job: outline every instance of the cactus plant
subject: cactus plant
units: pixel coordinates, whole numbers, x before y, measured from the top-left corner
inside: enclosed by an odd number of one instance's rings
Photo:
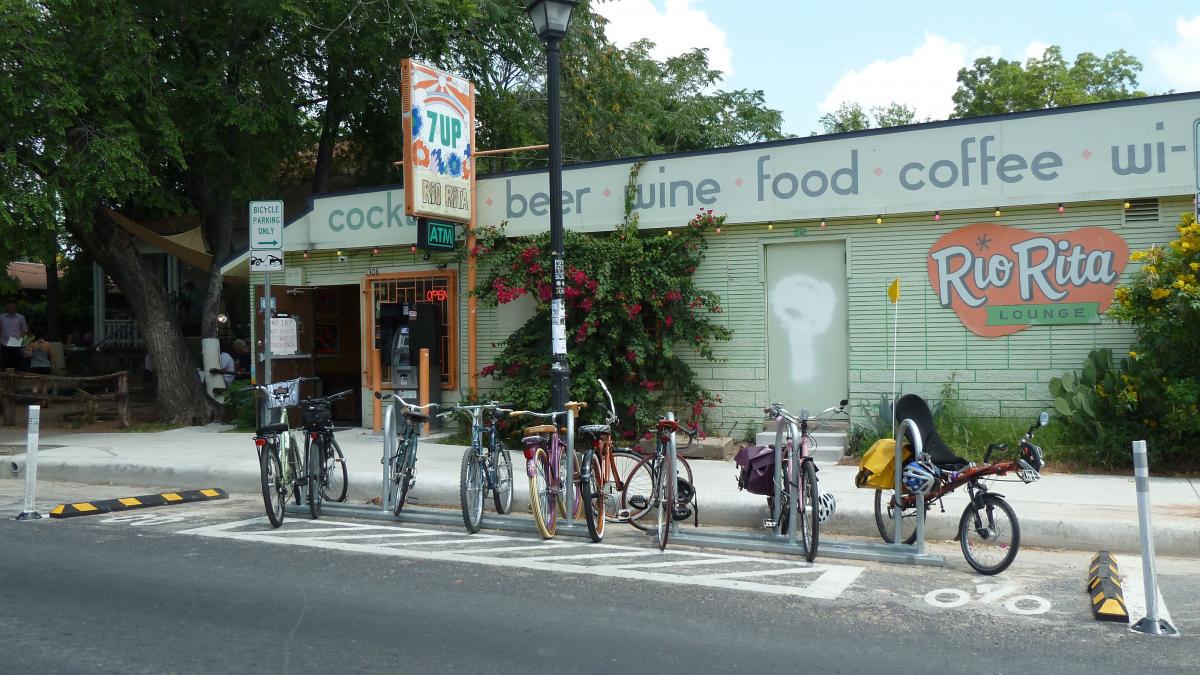
[[[1110,351],[1106,349],[1094,349],[1089,354],[1079,373],[1069,372],[1060,377],[1052,378],[1049,383],[1049,390],[1054,399],[1054,407],[1059,416],[1069,425],[1085,433],[1092,440],[1100,440],[1107,419],[1112,412],[1110,403],[1106,403],[1120,388],[1120,369],[1114,369]]]

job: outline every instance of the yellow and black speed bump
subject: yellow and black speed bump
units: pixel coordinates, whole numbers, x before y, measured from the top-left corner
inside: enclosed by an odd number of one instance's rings
[[[1121,586],[1116,563],[1108,551],[1100,551],[1092,560],[1089,568],[1087,589],[1091,599],[1094,618],[1099,621],[1128,622],[1129,617]]]
[[[228,493],[218,488],[212,488],[152,494],[134,497],[61,504],[50,511],[50,518],[66,518],[131,510],[157,506],[224,499],[228,498]]]

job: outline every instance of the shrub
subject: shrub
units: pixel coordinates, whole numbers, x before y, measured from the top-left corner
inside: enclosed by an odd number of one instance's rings
[[[716,294],[698,288],[692,279],[708,245],[704,233],[720,226],[726,218],[709,210],[698,214],[684,226],[661,234],[639,233],[636,214],[631,212],[623,226],[608,234],[593,235],[565,232],[567,335],[572,398],[597,404],[605,400],[596,380],[602,377],[611,389],[628,439],[653,425],[662,411],[678,405],[687,408],[681,418],[698,427],[719,398],[697,383],[693,369],[680,357],[686,349],[714,362],[713,342],[731,339],[730,330],[713,322],[713,315],[722,311]],[[548,327],[552,282],[548,233],[506,240],[501,228],[482,232],[478,253],[490,270],[474,290],[483,303],[499,306],[529,294],[538,302],[534,316],[504,342],[501,354],[479,374],[501,381],[500,397],[535,410],[546,409],[550,400],[549,376],[550,339]],[[598,419],[599,409],[589,407],[584,416]]]

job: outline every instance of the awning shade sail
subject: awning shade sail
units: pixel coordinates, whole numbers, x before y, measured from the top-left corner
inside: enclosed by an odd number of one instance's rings
[[[200,270],[207,271],[212,263],[212,256],[205,251],[204,241],[199,227],[176,235],[165,236],[158,234],[130,219],[106,207],[105,212],[116,224],[134,236],[183,261],[187,264]]]

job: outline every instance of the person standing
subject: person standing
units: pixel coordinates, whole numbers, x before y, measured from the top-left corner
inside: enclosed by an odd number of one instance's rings
[[[17,306],[15,302],[8,302],[6,312],[0,315],[0,368],[18,370],[21,364],[23,356],[23,338],[30,333],[25,317],[17,312]]]
[[[29,366],[29,372],[41,375],[48,375],[52,374],[51,359],[51,345],[45,338],[45,330],[39,327],[33,334],[34,338],[26,348],[30,361]],[[32,385],[32,391],[34,395],[49,393],[49,385],[39,380]]]

